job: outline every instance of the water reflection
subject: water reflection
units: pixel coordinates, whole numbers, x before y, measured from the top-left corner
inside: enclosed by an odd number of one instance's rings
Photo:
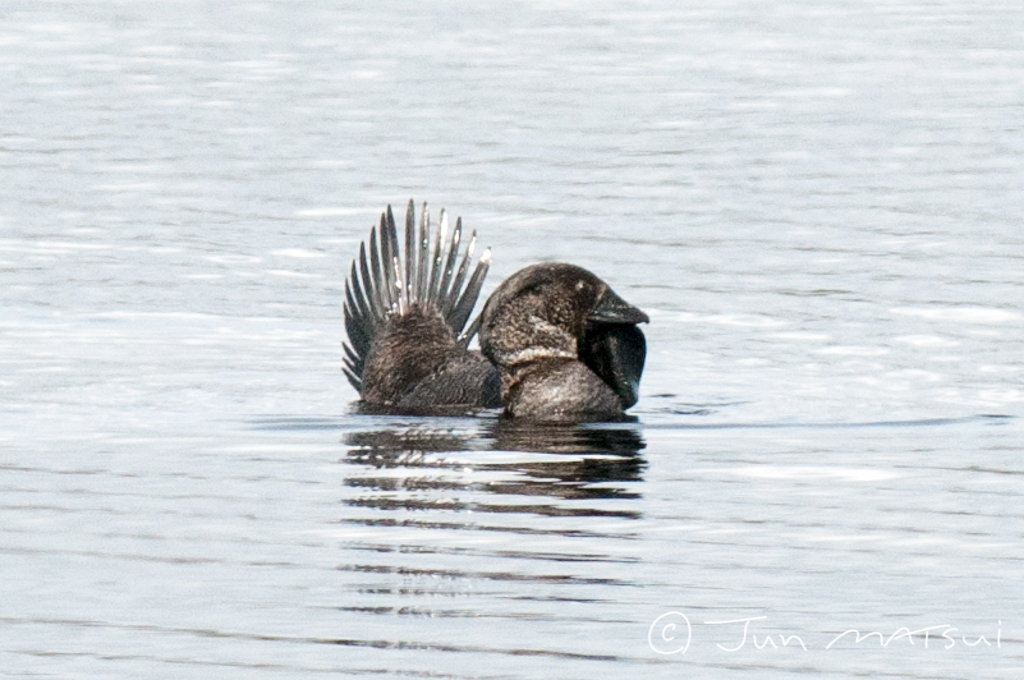
[[[587,615],[565,605],[586,606],[606,599],[613,590],[637,588],[629,568],[638,563],[636,521],[640,518],[638,489],[648,463],[640,454],[646,445],[637,424],[529,427],[498,419],[477,418],[454,421],[437,419],[370,421],[375,427],[349,433],[342,439],[348,450],[340,462],[345,465],[342,524],[346,525],[344,548],[350,560],[337,566],[349,583],[343,600],[330,606],[354,616],[365,617],[368,626],[388,626],[390,621],[421,617],[439,621],[473,618],[481,640],[503,640],[513,629],[532,642],[514,649],[466,647],[460,651],[567,658],[581,655],[546,649],[545,639],[529,637],[539,621],[547,625],[588,626]],[[588,654],[585,658],[608,661],[619,657]],[[404,626],[395,635],[409,634]]]
[[[382,509],[445,509],[457,511],[532,513],[550,516],[615,516],[635,518],[640,514],[630,509],[572,505],[560,501],[619,499],[639,499],[633,483],[642,482],[646,461],[639,453],[646,445],[635,423],[595,426],[525,426],[498,419],[472,430],[442,429],[420,426],[375,429],[347,434],[343,441],[350,448],[343,461],[362,469],[346,477],[345,486],[363,489],[367,494],[349,499],[347,504]]]
[[[483,437],[494,441],[494,448],[510,451],[526,451],[556,453],[579,453],[608,454],[639,459],[638,453],[647,446],[637,424],[631,423],[597,424],[573,426],[524,424],[504,419],[498,419],[484,426]],[[634,481],[640,480],[638,475]]]

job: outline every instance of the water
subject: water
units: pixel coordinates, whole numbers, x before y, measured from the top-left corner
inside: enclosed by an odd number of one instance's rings
[[[1024,17],[1015,3],[826,3],[524,3],[497,10],[464,4],[334,7],[318,3],[6,3],[0,11],[0,540],[0,675],[7,677],[314,677],[320,675],[420,678],[831,677],[1018,678],[1024,665],[1022,467],[1024,202]],[[413,419],[350,414],[354,393],[341,374],[341,287],[349,262],[380,208],[415,197],[460,214],[496,254],[485,294],[520,266],[551,258],[590,267],[651,316],[648,363],[634,424],[562,429],[515,428],[493,418]]]

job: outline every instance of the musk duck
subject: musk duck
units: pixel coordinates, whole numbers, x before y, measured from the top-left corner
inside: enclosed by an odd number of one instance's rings
[[[362,243],[345,285],[344,317],[348,339],[345,344],[344,374],[359,393],[363,411],[417,415],[462,414],[478,410],[502,408],[504,416],[518,421],[562,423],[620,420],[636,401],[646,353],[645,337],[636,324],[650,321],[645,313],[621,299],[608,284],[586,269],[566,263],[543,263],[523,268],[501,283],[487,301],[480,315],[467,326],[490,264],[489,249],[473,264],[476,237],[474,231],[460,259],[462,225],[460,217],[451,233],[444,209],[435,230],[425,203],[417,223],[413,201],[407,205],[403,251],[390,205],[366,243]],[[469,349],[470,341],[478,331],[480,351]]]

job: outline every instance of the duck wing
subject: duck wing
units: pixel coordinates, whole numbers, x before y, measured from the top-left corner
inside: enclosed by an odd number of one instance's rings
[[[450,229],[447,213],[442,208],[436,229],[432,228],[430,212],[424,202],[418,222],[414,203],[410,198],[405,217],[403,248],[399,246],[398,231],[391,205],[382,214],[378,225],[372,228],[368,239],[360,244],[358,256],[353,260],[345,286],[343,308],[347,338],[344,343],[344,374],[361,396],[364,392],[364,375],[367,357],[392,321],[415,310],[417,314],[434,312],[449,329],[462,349],[466,349],[479,324],[466,325],[478,298],[490,264],[490,248],[473,263],[477,238],[474,230],[461,253],[463,232],[461,217],[457,219],[454,229]]]

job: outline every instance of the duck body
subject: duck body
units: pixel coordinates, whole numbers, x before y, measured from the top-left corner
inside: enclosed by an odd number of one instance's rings
[[[500,406],[500,379],[496,368],[477,351],[469,351],[459,343],[451,329],[432,308],[418,306],[405,314],[391,319],[367,354],[363,375],[364,390],[362,397],[367,404],[393,408],[398,411],[409,413],[481,408],[495,408]]]
[[[363,243],[345,286],[345,374],[360,394],[363,411],[417,415],[462,414],[483,409],[502,408],[505,417],[528,422],[563,423],[625,419],[625,410],[636,403],[646,352],[645,338],[637,324],[649,321],[647,315],[618,296],[608,284],[586,269],[566,263],[544,263],[523,268],[505,280],[491,295],[478,318],[466,326],[489,266],[490,250],[471,268],[475,233],[460,262],[461,219],[449,238],[444,210],[438,232],[431,234],[429,213],[424,205],[418,234],[412,200],[406,214],[405,246],[403,258],[390,206],[381,218],[380,229],[371,230],[369,252]],[[480,352],[467,349],[470,341],[479,330]]]
[[[594,372],[578,360],[558,358],[544,358],[502,373],[503,399],[506,414],[512,418],[554,423],[617,420],[623,416],[623,408],[619,398]]]

